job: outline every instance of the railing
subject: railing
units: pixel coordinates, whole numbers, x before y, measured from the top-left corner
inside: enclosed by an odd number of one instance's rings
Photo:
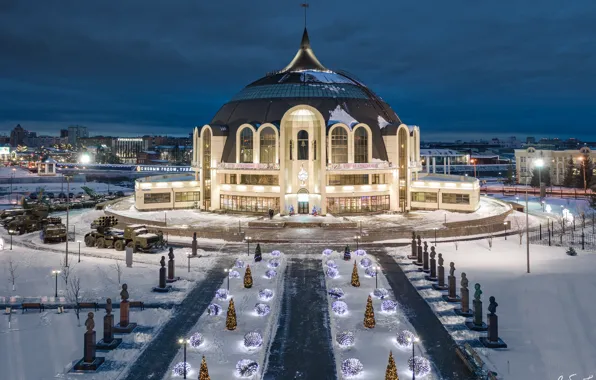
[[[217,169],[224,170],[234,170],[238,169],[247,170],[279,170],[279,164],[275,163],[220,163],[217,165]]]
[[[376,162],[372,163],[349,163],[327,164],[327,171],[344,170],[372,170],[389,169],[393,168],[392,163],[388,162]]]

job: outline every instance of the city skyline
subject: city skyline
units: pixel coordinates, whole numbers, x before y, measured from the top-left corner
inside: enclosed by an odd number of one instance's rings
[[[46,4],[27,5],[27,1],[8,3],[0,16],[0,39],[8,49],[0,65],[0,133],[7,133],[18,124],[42,134],[51,134],[74,123],[87,126],[91,133],[127,136],[149,134],[188,135],[194,126],[209,123],[218,109],[247,84],[270,71],[282,68],[293,56],[303,28],[303,15],[298,3],[280,4],[268,1],[245,4],[177,4],[176,8],[155,2],[91,5],[74,2],[62,8]],[[594,95],[594,54],[584,47],[591,46],[589,28],[596,12],[596,6],[583,1],[563,9],[550,0],[537,9],[510,2],[495,4],[434,4],[433,12],[415,4],[385,4],[363,8],[357,4],[335,2],[310,5],[308,25],[313,48],[322,63],[333,69],[345,69],[358,77],[393,107],[404,122],[421,126],[428,140],[460,140],[511,136],[572,137],[590,141],[596,138],[590,127],[596,112],[590,106]],[[357,17],[365,21],[350,22]]]

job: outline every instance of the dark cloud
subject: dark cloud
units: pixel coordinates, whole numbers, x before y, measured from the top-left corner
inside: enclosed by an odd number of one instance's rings
[[[0,132],[8,132],[17,122],[48,131],[74,123],[95,126],[93,132],[144,133],[150,130],[186,135],[192,126],[208,122],[217,109],[243,86],[268,72],[283,67],[293,56],[300,40],[303,18],[298,2],[226,0],[217,2],[136,0],[91,2],[67,0],[52,3],[29,0],[5,0],[0,2]],[[352,72],[386,100],[407,123],[421,125],[426,137],[483,134],[552,134],[564,129],[566,134],[596,139],[592,124],[596,94],[596,60],[593,23],[596,18],[596,4],[585,0],[566,2],[547,0],[534,4],[510,0],[489,3],[458,0],[447,2],[390,2],[379,0],[360,2],[323,0],[311,3],[308,20],[312,44],[320,60],[329,67]]]

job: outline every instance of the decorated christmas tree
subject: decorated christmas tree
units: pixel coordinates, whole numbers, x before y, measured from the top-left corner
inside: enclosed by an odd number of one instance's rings
[[[201,380],[210,380],[210,375],[209,377],[208,369],[206,361],[205,356],[203,356],[200,368],[199,376],[198,379]]]
[[[226,325],[227,330],[235,330],[237,326],[236,315],[234,303],[233,298],[230,301],[227,312]],[[373,328],[374,326],[374,318],[373,320]]]
[[[354,287],[360,287],[359,277],[358,272],[356,261],[355,260],[354,265],[351,280],[351,285]]]
[[[261,251],[260,244],[257,244],[255,251],[254,258],[255,262],[258,262],[262,260],[262,256]]]
[[[244,278],[244,287],[247,288],[251,288],[253,284],[253,278],[252,280],[251,270],[249,265],[247,265]]]
[[[344,260],[351,260],[351,254],[349,246],[347,246],[345,247],[344,256]]]
[[[367,301],[367,302],[364,319],[364,327],[369,328],[374,328],[376,323],[375,320],[373,305],[371,296],[369,294]],[[228,310],[228,314],[229,316],[229,312]]]
[[[394,359],[392,355],[392,351],[390,351],[390,353],[387,367],[386,371],[385,380],[399,380],[399,377],[398,377],[396,365]]]

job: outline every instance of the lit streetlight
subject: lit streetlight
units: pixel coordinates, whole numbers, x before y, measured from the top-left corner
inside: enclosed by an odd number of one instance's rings
[[[183,352],[184,360],[183,358],[184,363],[183,374],[183,378],[186,379],[187,373],[186,369],[187,365],[186,349],[187,343],[191,342],[189,340],[180,338],[178,341],[178,343],[183,345]]]
[[[540,198],[541,200],[542,198],[542,189],[541,172],[544,165],[544,160],[542,159],[538,159],[534,161],[534,166],[538,168],[539,180]]]
[[[253,239],[250,237],[246,237],[245,239],[247,243],[247,255],[250,256],[250,241]]]
[[[77,240],[78,246],[78,261],[80,264],[81,260],[81,251],[80,249],[81,245],[81,241],[79,240]]]
[[[508,223],[506,222],[503,223],[505,227],[505,240],[507,240],[507,237]]]
[[[361,240],[361,236],[358,235],[353,238],[355,239],[357,246],[357,251],[359,248],[359,241]]]
[[[408,340],[412,345],[412,380],[415,380],[415,368],[414,364],[415,348],[415,343],[419,342],[419,338],[417,337],[409,337]]]
[[[53,270],[52,273],[55,277],[55,297],[58,297],[57,289],[58,279],[58,275],[62,272],[59,270]]]
[[[374,267],[375,273],[375,289],[378,289],[378,272],[380,269],[379,265]]]
[[[586,162],[583,156],[578,157],[578,159],[582,164],[583,172],[584,192],[585,191],[587,190],[586,171]]]
[[[473,165],[474,171],[474,176],[476,179],[477,175],[476,168],[477,160],[472,158],[470,161]]]
[[[230,269],[226,268],[227,269],[224,269],[225,274],[226,272],[227,282],[227,289],[229,293],[229,281],[230,283],[229,277],[230,277],[229,275]]]
[[[190,259],[192,255],[193,254],[189,253],[187,254],[188,262],[188,273],[190,273]]]

